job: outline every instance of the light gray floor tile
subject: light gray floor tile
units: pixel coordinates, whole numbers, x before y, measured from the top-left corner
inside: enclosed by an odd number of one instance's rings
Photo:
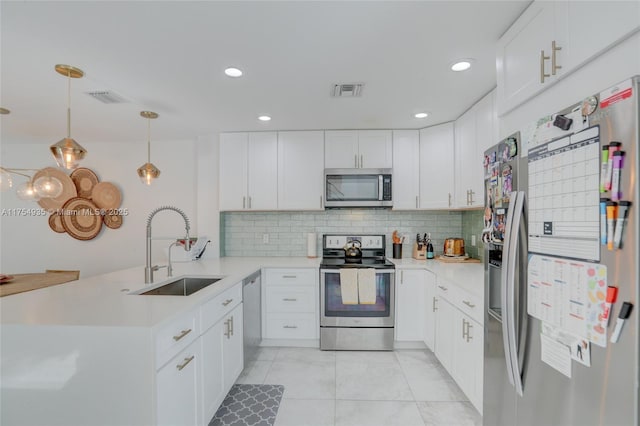
[[[426,426],[482,426],[482,418],[470,402],[418,402],[417,405]]]
[[[276,360],[272,364],[266,376],[265,383],[270,384],[280,384],[285,386],[285,390],[283,398],[304,399],[335,399],[335,362],[305,362],[287,361],[283,362]]]
[[[276,418],[275,426],[334,426],[335,414],[335,400],[310,400],[288,399],[282,399]]]
[[[259,347],[257,351],[255,356],[256,360],[261,361],[271,361],[275,360],[276,357],[280,348],[278,347]]]
[[[336,361],[336,399],[369,400],[388,400],[413,401],[414,399],[408,384],[401,369],[399,364],[362,362],[358,363]]]
[[[336,353],[336,363],[345,362],[358,363],[362,362],[373,363],[392,363],[397,364],[398,360],[393,351],[340,351]]]
[[[336,426],[423,426],[425,425],[415,402],[389,401],[358,401],[336,400]]]
[[[466,397],[455,382],[441,365],[401,364],[405,376],[411,390],[416,401],[467,401]]]
[[[412,365],[416,364],[423,365],[440,365],[434,353],[429,350],[397,350],[394,352],[401,365]]]
[[[332,351],[321,351],[315,348],[280,348],[275,358],[275,361],[282,362],[335,362],[336,352]]]
[[[254,361],[246,365],[243,371],[240,376],[235,383],[246,384],[263,384],[266,376],[271,366],[272,361]]]

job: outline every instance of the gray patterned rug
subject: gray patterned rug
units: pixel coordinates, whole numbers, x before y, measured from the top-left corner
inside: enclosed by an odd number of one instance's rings
[[[225,398],[222,404],[209,424],[209,426],[273,426],[284,390],[284,386],[280,385],[246,384],[234,384]]]

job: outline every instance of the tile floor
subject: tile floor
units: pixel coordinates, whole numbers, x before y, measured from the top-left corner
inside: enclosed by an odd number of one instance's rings
[[[259,384],[280,384],[286,387],[276,420],[275,426],[450,426],[482,425],[482,418],[438,361],[433,353],[427,350],[399,350],[392,352],[336,352],[307,348],[280,348],[264,347],[259,350],[255,360],[247,365],[236,383]]]

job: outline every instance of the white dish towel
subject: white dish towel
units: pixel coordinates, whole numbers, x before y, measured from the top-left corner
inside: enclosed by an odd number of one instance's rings
[[[365,269],[358,269],[358,289],[360,304],[376,304],[376,284],[375,269],[371,268],[367,268]]]
[[[346,305],[353,304],[358,304],[358,273],[357,269],[346,268],[342,268],[339,272],[340,272],[340,286],[341,290],[342,304]]]

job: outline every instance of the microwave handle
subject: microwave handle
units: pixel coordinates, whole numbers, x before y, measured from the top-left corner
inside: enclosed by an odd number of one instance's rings
[[[381,201],[383,200],[384,196],[383,176],[384,175],[379,175],[378,178],[378,200]]]

